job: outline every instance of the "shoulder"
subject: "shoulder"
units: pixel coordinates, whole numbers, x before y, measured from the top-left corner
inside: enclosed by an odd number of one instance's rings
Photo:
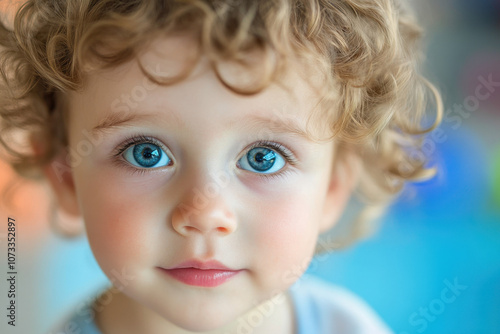
[[[301,334],[306,333],[311,333],[328,334],[333,333],[360,334],[384,334],[393,333],[374,311],[361,299],[347,290],[330,284],[312,276],[304,276],[292,286],[289,291],[293,303],[296,316],[297,333]]]
[[[58,322],[56,326],[52,328],[53,329],[46,334],[102,334],[96,325],[94,315],[94,311],[90,305],[86,303],[75,309],[72,309],[70,313],[63,317],[61,321]]]

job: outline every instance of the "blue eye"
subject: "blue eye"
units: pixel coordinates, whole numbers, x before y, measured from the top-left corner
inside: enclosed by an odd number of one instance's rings
[[[253,171],[257,173],[266,174],[271,174],[277,172],[285,166],[286,162],[284,158],[280,154],[273,150],[269,148],[263,147],[255,147],[247,152],[247,154],[240,159],[238,163],[240,167],[246,170]]]
[[[171,160],[168,156],[159,146],[152,143],[143,143],[135,144],[127,148],[123,154],[124,159],[133,165],[138,167],[145,168],[153,168],[166,166],[170,164]]]

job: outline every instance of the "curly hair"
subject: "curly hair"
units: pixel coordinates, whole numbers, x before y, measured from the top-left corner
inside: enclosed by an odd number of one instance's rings
[[[286,69],[292,54],[321,70],[321,107],[311,117],[319,117],[339,144],[340,153],[349,149],[360,157],[362,171],[357,193],[366,206],[353,225],[352,239],[362,235],[371,216],[381,212],[408,181],[431,177],[435,170],[427,167],[428,159],[422,151],[422,137],[440,123],[442,111],[440,95],[433,85],[420,75],[419,66],[422,56],[419,45],[421,31],[412,14],[397,0],[158,0],[151,1],[131,0],[29,0],[17,11],[12,31],[0,23],[0,111],[1,123],[0,142],[9,154],[11,165],[20,175],[34,176],[68,145],[64,122],[66,111],[60,97],[69,91],[77,91],[84,86],[86,65],[91,62],[102,68],[111,68],[135,58],[152,41],[161,35],[193,31],[197,37],[199,53],[208,57],[220,81],[228,88],[239,94],[255,94],[277,80]],[[248,51],[258,48],[273,54],[263,62],[268,70],[258,85],[249,90],[227,83],[218,70],[217,63],[230,60],[245,64]],[[175,83],[189,75],[191,68],[175,78],[157,78],[141,68],[151,81],[165,85]],[[430,95],[433,99],[437,117],[433,125],[423,128]],[[20,129],[33,144],[31,150],[10,143]]]

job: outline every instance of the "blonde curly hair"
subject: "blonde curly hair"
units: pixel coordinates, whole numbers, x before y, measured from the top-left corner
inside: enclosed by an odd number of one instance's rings
[[[350,239],[354,240],[365,232],[368,220],[386,207],[407,181],[431,177],[434,169],[426,168],[428,159],[422,151],[422,135],[436,127],[441,120],[442,108],[439,92],[419,74],[418,66],[422,56],[418,43],[421,31],[413,16],[396,0],[147,0],[29,0],[17,11],[12,31],[0,23],[0,142],[9,154],[10,163],[19,174],[25,176],[40,176],[39,171],[53,160],[68,144],[64,120],[67,112],[59,99],[65,92],[82,89],[85,79],[85,66],[90,61],[102,68],[111,68],[135,58],[146,45],[160,35],[186,31],[196,33],[200,53],[208,57],[220,80],[230,89],[239,94],[254,94],[276,81],[285,70],[292,54],[319,68],[322,75],[322,99],[316,115],[331,131],[331,138],[336,138],[341,153],[348,148],[361,158],[361,174],[357,193],[366,205],[354,223]],[[268,51],[264,67],[268,69],[259,84],[250,90],[228,84],[218,70],[217,64],[228,59],[244,64],[248,52],[256,48]],[[428,96],[432,96],[437,116],[433,125],[423,129],[422,124],[428,105]],[[31,150],[9,143],[21,129],[34,144]],[[188,76],[192,67],[174,79],[162,80],[142,69],[149,79],[159,84],[172,84]]]

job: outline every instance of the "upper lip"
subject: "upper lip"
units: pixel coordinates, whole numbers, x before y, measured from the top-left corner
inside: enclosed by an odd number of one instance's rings
[[[234,269],[229,268],[220,262],[216,260],[201,261],[201,260],[194,259],[190,259],[190,260],[185,261],[175,266],[166,268],[167,270],[174,269],[193,268],[203,270],[218,270],[233,271],[237,271]]]

